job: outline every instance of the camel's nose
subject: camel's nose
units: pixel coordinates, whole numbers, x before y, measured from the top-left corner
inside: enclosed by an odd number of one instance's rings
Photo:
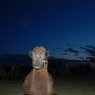
[[[41,53],[37,53],[36,56],[36,58],[40,59],[41,57]]]
[[[36,52],[35,56],[36,56],[37,59],[41,59],[42,56],[43,58],[44,54],[41,52]]]

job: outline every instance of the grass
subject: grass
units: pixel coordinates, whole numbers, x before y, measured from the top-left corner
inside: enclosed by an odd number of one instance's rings
[[[78,77],[74,76],[67,76],[69,77],[57,78],[59,77],[54,77],[54,82],[55,92],[60,95],[95,95],[95,78],[82,77],[76,76]],[[23,95],[23,80],[11,81],[9,81],[5,79],[0,79],[0,95]]]
[[[23,85],[22,87],[23,81],[19,80],[21,81],[12,81],[4,80],[0,80],[0,95],[23,95]]]
[[[55,86],[55,91],[61,95],[95,95],[95,81],[94,83],[95,79],[95,78],[80,77],[76,77],[72,76],[74,77],[68,77],[61,79],[57,79],[55,83],[56,83]]]

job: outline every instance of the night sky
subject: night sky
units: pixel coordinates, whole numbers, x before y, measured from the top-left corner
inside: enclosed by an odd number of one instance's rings
[[[30,50],[37,46],[43,46],[48,50],[49,50],[51,56],[54,57],[60,58],[77,59],[85,59],[91,56],[95,56],[95,0],[0,0],[0,54],[28,54]]]

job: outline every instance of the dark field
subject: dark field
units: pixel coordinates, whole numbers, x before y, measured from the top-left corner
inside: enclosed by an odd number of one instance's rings
[[[95,78],[93,77],[94,78],[89,78],[86,76],[87,77],[81,76],[64,76],[62,77],[53,77],[54,81],[55,92],[59,95],[95,95]],[[4,79],[0,79],[0,95],[23,95],[23,81],[24,79],[13,81],[15,80],[8,81],[10,80]]]

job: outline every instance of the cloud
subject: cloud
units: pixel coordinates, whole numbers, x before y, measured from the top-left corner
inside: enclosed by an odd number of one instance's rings
[[[80,54],[76,53],[75,54],[74,56],[78,56]]]
[[[95,46],[91,45],[86,45],[86,47],[91,49],[95,50]]]
[[[90,57],[86,57],[87,60],[90,60],[92,58]]]
[[[68,52],[68,50],[63,50],[66,52]]]
[[[95,46],[91,45],[87,45],[84,47],[81,46],[80,48],[83,50],[83,53],[89,53],[90,55],[95,57]]]
[[[84,50],[85,50],[85,49],[82,45],[80,48]]]
[[[63,48],[55,48],[53,49],[52,50],[52,51],[63,50]]]
[[[95,56],[95,50],[90,49],[86,48],[86,52],[90,53],[92,56]]]
[[[63,51],[67,52],[78,53],[80,52],[76,50],[73,49],[73,48],[69,48]]]
[[[78,58],[83,60],[85,58],[82,57],[80,57]]]
[[[67,53],[63,53],[60,55],[67,55]]]

